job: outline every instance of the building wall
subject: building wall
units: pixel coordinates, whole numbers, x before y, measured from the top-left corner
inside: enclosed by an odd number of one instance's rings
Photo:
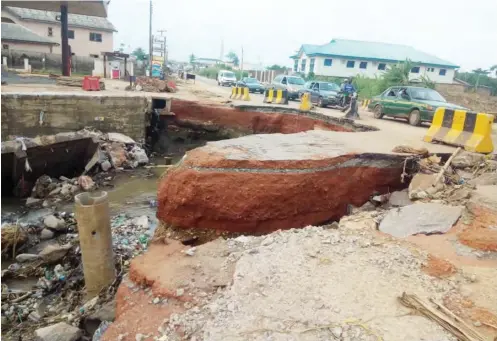
[[[150,102],[146,97],[132,96],[60,95],[45,95],[10,93],[1,93],[1,129],[2,139],[7,139],[9,135],[32,137],[43,135],[49,135],[80,130],[85,127],[90,126],[103,132],[120,132],[136,140],[145,138],[146,112]],[[40,114],[43,110],[44,116],[40,126]]]
[[[69,30],[74,30],[74,39],[69,39],[69,43],[73,54],[80,56],[98,55],[102,59],[101,52],[113,52],[113,32],[110,32],[93,29],[80,28],[69,26]],[[2,9],[1,16],[12,19],[17,24],[19,24],[31,30],[41,36],[50,38],[55,42],[61,44],[61,26],[57,23],[50,23],[50,24],[31,21],[21,20]],[[102,33],[102,42],[98,42],[90,41],[90,32],[98,33]],[[53,53],[61,54],[61,45],[53,47]],[[49,37],[48,32],[48,27],[52,27],[52,37]],[[42,53],[46,51],[38,51]]]
[[[305,60],[305,74],[309,74],[310,70],[311,60],[314,59],[314,75],[341,77],[353,77],[360,75],[371,78],[381,75],[384,71],[377,69],[380,62],[363,60],[353,60],[355,64],[353,68],[347,68],[347,61],[352,60],[353,59],[330,58],[322,57],[308,57],[303,52],[298,61],[298,72],[303,72],[302,67],[302,61]],[[432,72],[428,71],[428,66],[420,65],[419,73],[410,73],[410,79],[419,79],[422,75],[437,83],[452,83],[455,75],[455,69],[446,69],[446,74],[443,76],[439,75],[440,68],[435,67]],[[332,66],[324,66],[325,59],[332,59]],[[366,69],[362,69],[359,67],[361,62],[367,62]],[[387,68],[392,63],[385,63]]]
[[[10,49],[24,51],[28,51],[46,53],[52,53],[52,50],[55,50],[52,46],[44,44],[19,43],[17,42],[2,41],[2,47],[3,49],[3,45],[8,45],[9,50]]]

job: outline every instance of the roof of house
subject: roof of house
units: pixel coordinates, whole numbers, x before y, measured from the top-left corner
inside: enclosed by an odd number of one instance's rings
[[[16,24],[12,23],[1,23],[1,41],[13,41],[33,43],[53,45],[59,45],[59,44],[46,37],[41,36],[21,25]]]
[[[389,62],[399,62],[408,59],[415,62],[433,66],[438,66],[450,68],[457,68],[460,67],[450,62],[418,50],[410,46],[397,44],[363,41],[340,39],[335,39],[324,45],[317,45],[303,44],[297,54],[290,58],[298,58],[303,51],[307,56],[319,56],[344,57]]]
[[[113,24],[106,18],[68,13],[68,26],[90,28],[108,31],[117,31]],[[4,9],[23,20],[27,20],[51,23],[56,23],[60,24],[60,21],[56,20],[56,16],[60,15],[60,12],[47,11],[15,7],[5,7]]]

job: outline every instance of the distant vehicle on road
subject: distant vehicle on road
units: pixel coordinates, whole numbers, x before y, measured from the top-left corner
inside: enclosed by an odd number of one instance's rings
[[[222,70],[218,72],[217,81],[218,85],[225,86],[232,86],[236,84],[237,82],[236,76],[234,72],[226,70]]]
[[[437,91],[428,88],[409,86],[395,86],[389,88],[380,95],[373,97],[368,108],[374,112],[374,117],[380,119],[384,116],[391,116],[397,118],[404,118],[408,120],[409,124],[416,126],[421,124],[421,122],[432,122],[433,116],[438,107],[443,107],[451,109],[468,109],[461,106],[447,102]]]
[[[259,82],[256,78],[247,77],[243,77],[237,84],[237,86],[244,87],[248,87],[250,92],[254,93],[258,92],[262,94],[265,90],[265,86]]]
[[[298,76],[278,75],[273,80],[270,85],[276,89],[288,90],[288,99],[299,99],[299,92],[303,87],[305,83],[304,79]]]
[[[337,96],[340,90],[340,86],[334,83],[329,82],[315,81],[309,81],[311,82],[306,82],[301,90],[299,90],[299,98],[301,98],[304,93],[309,93],[311,102],[316,104],[321,107],[325,107],[329,105],[338,105],[338,101]]]

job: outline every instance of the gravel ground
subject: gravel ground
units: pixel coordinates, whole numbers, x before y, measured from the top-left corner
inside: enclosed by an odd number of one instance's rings
[[[220,290],[210,302],[202,307],[194,307],[181,315],[173,315],[160,329],[165,333],[160,340],[179,340],[174,332],[178,327],[185,331],[190,340],[378,340],[392,341],[433,340],[456,340],[436,324],[423,317],[411,315],[396,299],[404,292],[414,293],[421,297],[432,297],[439,300],[456,286],[453,282],[433,278],[419,271],[426,258],[423,254],[415,255],[403,246],[378,239],[369,231],[327,229],[323,227],[309,227],[302,229],[276,232],[268,236],[256,237],[243,236],[227,241],[231,253],[227,261],[237,262],[232,284],[224,290]]]

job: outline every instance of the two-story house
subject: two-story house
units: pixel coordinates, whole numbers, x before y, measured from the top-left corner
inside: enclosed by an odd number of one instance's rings
[[[335,39],[325,45],[312,45],[306,44],[302,45],[296,54],[290,57],[294,62],[293,71],[307,74],[311,72],[317,75],[339,77],[353,77],[359,75],[370,77],[380,76],[389,66],[408,59],[415,65],[411,70],[410,79],[414,80],[424,76],[437,83],[452,83],[458,66],[454,64],[406,45],[339,39]]]
[[[69,44],[73,55],[80,56],[89,56],[97,58],[102,58],[102,52],[110,52],[114,50],[113,45],[113,33],[117,31],[114,26],[106,18],[75,14],[69,13],[68,17],[69,37]],[[4,6],[1,10],[1,20],[5,23],[13,23],[21,25],[40,36],[51,40],[58,45],[54,45],[52,49],[52,53],[61,54],[61,27],[59,19],[60,13],[56,12],[24,8]],[[10,41],[9,48],[16,49],[16,44]]]

